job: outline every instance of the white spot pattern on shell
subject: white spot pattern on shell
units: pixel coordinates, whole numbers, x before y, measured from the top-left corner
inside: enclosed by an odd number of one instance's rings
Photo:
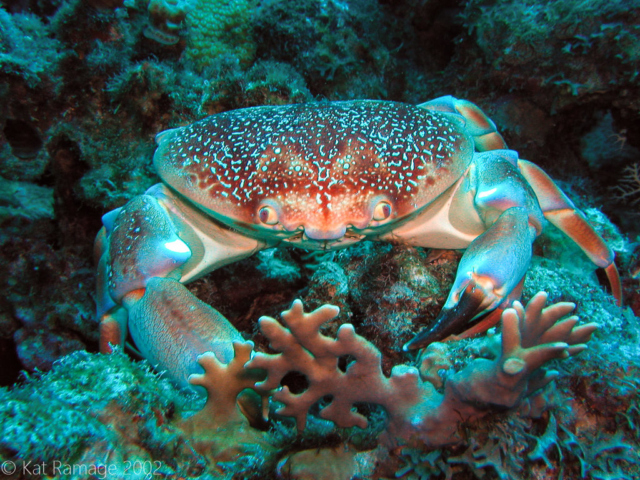
[[[185,195],[206,208],[230,217],[249,222],[255,221],[256,208],[268,198],[278,201],[292,218],[320,214],[348,218],[359,213],[369,199],[380,196],[388,199],[401,216],[431,200],[458,178],[471,160],[469,139],[449,116],[401,103],[377,101],[351,101],[250,108],[215,115],[182,128],[163,152],[161,162],[155,164],[164,180]]]

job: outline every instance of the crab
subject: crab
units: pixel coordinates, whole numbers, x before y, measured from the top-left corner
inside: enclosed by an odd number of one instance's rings
[[[485,330],[519,294],[532,254],[532,244],[548,220],[576,242],[594,264],[604,269],[617,302],[621,299],[620,281],[612,251],[546,173],[508,148],[492,121],[474,103],[446,96],[418,105],[369,100],[255,107],[225,112],[158,134],[153,162],[162,181],[122,207],[105,214],[95,248],[98,262],[97,315],[100,321],[101,350],[107,352],[124,342],[128,330],[144,357],[164,369],[180,384],[187,385],[189,375],[198,371],[197,356],[211,350],[223,363],[233,359],[233,343],[242,336],[221,314],[192,295],[183,285],[225,265],[281,244],[314,250],[341,249],[367,239],[428,248],[464,249],[452,289],[432,328],[423,331],[405,345],[404,350],[421,348],[461,332],[473,321],[489,313],[471,332]]]

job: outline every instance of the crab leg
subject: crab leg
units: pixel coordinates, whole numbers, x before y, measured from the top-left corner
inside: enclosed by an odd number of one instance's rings
[[[202,214],[189,209],[164,188],[157,187],[135,198],[122,208],[108,214],[103,219],[105,227],[97,237],[96,252],[100,257],[98,278],[97,313],[101,323],[101,352],[110,353],[112,345],[122,344],[128,328],[136,345],[147,359],[162,370],[166,370],[172,379],[181,386],[189,386],[188,375],[202,371],[197,362],[197,356],[207,351],[213,352],[221,362],[228,362],[233,356],[233,342],[242,340],[241,335],[218,311],[200,301],[180,283],[233,261],[249,256],[262,246],[261,242],[247,238],[205,219],[201,220]]]
[[[98,234],[96,251],[100,254],[97,288],[97,315],[101,323],[101,351],[108,353],[111,349],[110,344],[122,344],[126,335],[127,315],[121,305],[124,297],[132,292],[143,292],[149,279],[155,277],[163,277],[180,268],[191,256],[190,250],[176,234],[175,229],[166,212],[154,197],[146,195],[136,197],[122,208],[106,214],[103,218],[105,228]]]
[[[614,295],[619,303],[621,298],[619,277],[613,261],[613,253],[564,194],[543,171],[529,162],[518,159],[515,152],[507,150],[493,150],[476,154],[470,172],[470,186],[459,191],[460,198],[472,194],[475,209],[488,229],[472,241],[462,258],[453,288],[433,328],[420,334],[404,346],[405,350],[420,348],[464,330],[468,322],[482,314],[506,304],[518,282],[524,277],[531,255],[531,245],[542,229],[545,217],[553,223],[577,243],[595,264],[605,269],[611,283]]]
[[[521,173],[532,187],[537,197],[544,216],[548,220],[574,241],[594,264],[604,269],[611,287],[612,293],[618,305],[622,303],[622,294],[619,274],[614,262],[614,254],[604,241],[593,229],[588,223],[581,212],[577,210],[571,200],[565,195],[545,172],[534,164],[528,161],[519,159],[518,164]]]
[[[519,159],[517,163],[521,173],[527,180],[535,192],[545,217],[548,220],[578,244],[591,261],[599,267],[603,268],[610,284],[613,295],[619,306],[623,300],[619,274],[614,262],[614,254],[599,235],[592,228],[570,200],[544,171],[529,161]],[[507,148],[493,121],[477,106],[471,102],[450,96],[444,96],[424,103],[417,106],[430,110],[460,114],[467,122],[466,128],[473,138],[476,150],[480,152]]]
[[[433,110],[448,113],[456,113],[463,116],[467,122],[465,127],[469,134],[473,137],[476,150],[481,152],[490,150],[507,149],[506,143],[502,137],[498,132],[495,124],[479,107],[470,101],[458,99],[452,96],[443,96],[418,105],[420,107],[429,110]]]
[[[485,316],[476,323],[472,323],[470,327],[465,329],[462,333],[451,336],[452,339],[460,339],[471,338],[485,332],[497,324],[500,320],[504,309],[512,305],[513,303],[521,298],[524,281],[524,276],[519,283],[503,301],[499,307],[485,315]]]
[[[129,328],[132,338],[144,357],[153,365],[167,371],[170,377],[181,387],[189,387],[188,377],[192,374],[204,372],[197,362],[197,357],[206,352],[213,352],[221,363],[227,363],[233,359],[233,341],[243,341],[242,336],[225,317],[216,310],[198,299],[179,282],[173,279],[156,277],[149,280],[143,295],[131,294],[125,296],[124,302],[129,318]]]
[[[475,238],[468,246],[461,260],[452,290],[433,328],[420,334],[404,346],[405,350],[420,348],[462,331],[470,321],[482,314],[497,308],[505,302],[523,278],[531,260],[533,242],[542,229],[544,218],[534,193],[517,169],[517,153],[509,150],[493,150],[476,154],[469,173],[469,185],[457,193],[460,205],[470,196],[472,204],[466,209],[474,209],[487,230]]]
[[[430,330],[421,332],[403,347],[404,351],[420,348],[460,332],[470,320],[485,312],[492,310],[499,306],[520,282],[528,268],[532,253],[532,243],[536,236],[536,230],[529,223],[529,215],[524,207],[512,207],[503,212],[490,228],[471,243],[462,257],[453,287],[434,327]]]

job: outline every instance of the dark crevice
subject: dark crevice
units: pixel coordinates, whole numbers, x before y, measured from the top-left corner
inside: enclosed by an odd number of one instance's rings
[[[43,147],[43,142],[35,128],[29,124],[21,120],[15,119],[7,119],[5,125],[3,132],[11,148],[13,155],[19,158],[27,160],[35,158]]]
[[[15,344],[12,339],[0,339],[0,365],[3,365],[0,369],[0,386],[9,386],[14,384],[18,381],[21,364],[16,352]]]

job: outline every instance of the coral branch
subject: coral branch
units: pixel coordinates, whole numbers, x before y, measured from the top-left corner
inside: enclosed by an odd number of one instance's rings
[[[213,352],[206,352],[198,357],[198,362],[206,371],[202,374],[194,374],[189,377],[189,381],[192,385],[205,387],[208,395],[205,407],[208,416],[214,418],[218,421],[240,420],[240,413],[236,405],[236,401],[240,392],[247,388],[252,388],[255,381],[255,374],[243,367],[250,358],[253,348],[253,342],[233,342],[234,358],[227,364],[221,363]]]
[[[570,303],[559,303],[543,309],[547,296],[543,291],[532,298],[525,309],[519,302],[515,302],[513,308],[507,309],[502,313],[502,353],[496,360],[477,359],[448,380],[445,390],[445,395],[440,414],[442,418],[461,415],[465,418],[477,417],[492,409],[514,408],[527,396],[545,386],[557,376],[557,372],[544,370],[541,367],[550,360],[566,358],[583,351],[592,332],[598,327],[594,324],[587,324],[576,328],[577,317],[570,317],[562,321],[558,321],[576,307]]]
[[[596,326],[592,324],[576,327],[577,317],[562,318],[576,307],[570,303],[560,303],[544,308],[547,297],[543,292],[533,297],[525,309],[519,302],[502,313],[502,338],[501,351],[495,360],[476,359],[446,381],[444,395],[438,392],[430,382],[422,382],[417,368],[405,365],[395,366],[389,379],[381,371],[381,354],[370,342],[356,334],[352,325],[343,325],[334,340],[319,333],[320,325],[338,315],[338,307],[326,305],[310,313],[304,313],[302,303],[296,299],[290,310],[282,314],[284,325],[269,317],[260,318],[260,327],[279,354],[258,353],[246,364],[246,368],[267,370],[267,378],[255,385],[256,389],[265,391],[277,388],[286,374],[295,371],[305,375],[310,386],[303,392],[295,395],[286,387],[281,387],[273,397],[285,405],[277,413],[295,417],[299,431],[305,428],[308,412],[312,405],[324,397],[331,396],[331,403],[320,411],[320,416],[341,427],[358,426],[363,428],[367,425],[366,418],[353,410],[357,402],[375,403],[383,406],[389,414],[388,437],[394,442],[400,439],[404,442],[416,439],[433,447],[460,441],[457,433],[460,422],[480,417],[493,410],[502,410],[516,406],[527,396],[543,387],[557,376],[557,372],[546,371],[541,367],[550,360],[569,357],[582,351]],[[338,360],[346,354],[354,358],[344,373],[338,366]],[[446,354],[447,349],[439,349],[441,356]]]
[[[640,163],[636,163],[626,166],[623,170],[623,176],[620,178],[617,186],[613,188],[614,193],[614,198],[623,201],[627,201],[632,205],[637,205],[640,201]]]
[[[288,328],[281,325],[274,319],[267,317],[260,318],[260,328],[269,339],[272,347],[283,352],[275,355],[257,353],[246,366],[250,368],[261,368],[268,372],[266,380],[255,385],[258,390],[269,390],[278,387],[283,377],[290,371],[300,372],[307,377],[309,388],[301,394],[293,394],[286,386],[275,392],[274,399],[285,405],[278,413],[296,418],[298,429],[304,430],[309,407],[327,395],[334,397],[332,403],[321,411],[321,416],[336,423],[339,427],[358,426],[365,429],[367,422],[365,418],[353,410],[353,403],[368,401],[383,404],[391,389],[388,381],[382,373],[380,363],[380,352],[369,342],[355,333],[351,325],[343,325],[339,330],[335,341],[319,333],[320,325],[338,315],[338,307],[326,305],[308,314],[304,313],[302,303],[297,299],[290,309],[282,314],[282,318]],[[355,359],[343,373],[338,367],[338,359],[345,355],[351,355]]]
[[[234,358],[227,364],[222,363],[213,352],[206,352],[198,357],[199,364],[204,368],[204,374],[192,374],[188,379],[192,385],[201,386],[206,389],[208,397],[204,408],[194,415],[181,421],[181,429],[192,436],[194,448],[216,462],[227,462],[242,456],[255,455],[255,450],[260,450],[263,459],[268,458],[275,448],[268,443],[264,433],[250,426],[250,419],[246,418],[247,405],[242,405],[242,398],[240,394],[244,389],[252,388],[255,382],[263,377],[263,372],[246,368],[245,364],[251,357],[253,350],[253,342],[233,342]],[[254,402],[256,398],[245,398],[246,402]]]

